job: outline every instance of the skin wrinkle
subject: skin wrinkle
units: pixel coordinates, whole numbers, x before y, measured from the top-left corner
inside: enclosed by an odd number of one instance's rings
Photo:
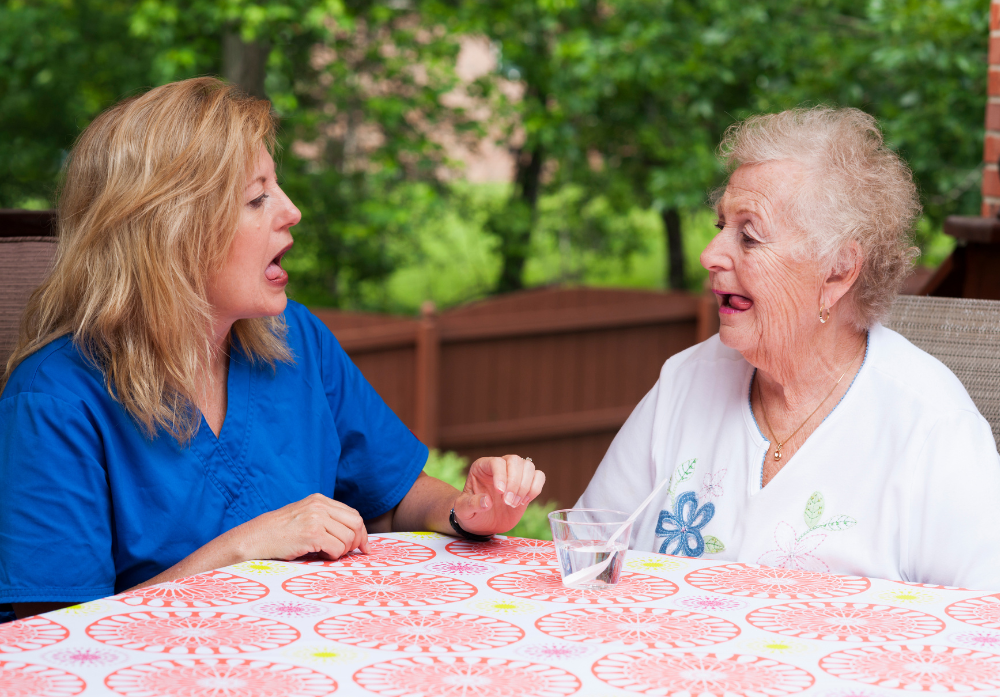
[[[744,313],[721,315],[720,339],[726,345],[739,351],[758,371],[751,401],[755,414],[760,414],[760,398],[765,399],[768,416],[775,433],[769,435],[762,419],[757,420],[772,442],[765,465],[765,484],[785,465],[837,402],[851,382],[845,379],[826,402],[822,402],[845,369],[859,365],[856,358],[866,333],[856,329],[841,303],[857,278],[862,259],[856,252],[848,274],[800,251],[803,234],[788,220],[788,202],[795,194],[802,173],[799,164],[786,161],[739,167],[716,208],[723,228],[702,254],[702,264],[709,270],[713,290],[741,295],[754,302]],[[824,405],[792,439],[783,444],[781,461],[772,460],[777,438],[788,437],[821,401]],[[831,310],[831,321],[820,325],[818,315],[821,301]]]

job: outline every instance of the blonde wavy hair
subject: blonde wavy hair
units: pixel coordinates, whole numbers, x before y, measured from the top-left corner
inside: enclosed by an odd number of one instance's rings
[[[754,116],[729,127],[718,150],[732,173],[740,166],[790,160],[802,166],[805,176],[798,194],[785,212],[803,235],[804,247],[817,259],[838,266],[847,262],[846,252],[852,242],[857,244],[863,258],[860,275],[848,294],[855,326],[864,330],[887,315],[919,251],[913,247],[913,226],[922,211],[911,171],[904,161],[885,144],[876,118],[858,109],[821,106]]]
[[[216,78],[197,78],[168,84],[122,102],[102,113],[81,135],[69,156],[58,211],[59,242],[53,271],[30,298],[22,320],[18,343],[7,363],[0,390],[21,361],[54,340],[68,334],[80,352],[103,372],[108,392],[123,405],[150,438],[163,428],[183,445],[196,433],[202,415],[195,405],[213,348],[213,314],[207,298],[208,277],[224,263],[238,224],[245,188],[262,147],[274,152],[276,124],[268,101],[249,97]],[[291,361],[283,318],[266,317],[236,321],[231,336],[250,360],[275,365],[276,361]]]

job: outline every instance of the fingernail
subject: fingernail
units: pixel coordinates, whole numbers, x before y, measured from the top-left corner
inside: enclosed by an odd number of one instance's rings
[[[506,482],[500,479],[497,483],[497,487],[499,491],[504,492],[505,490]]]
[[[514,499],[513,503],[513,507],[517,507],[520,503],[522,499],[523,498],[519,496],[515,496]]]
[[[481,508],[484,509],[488,508],[489,504],[489,498],[486,496],[482,496],[481,499]]]
[[[504,497],[504,500],[507,505],[512,506],[513,506],[514,495],[513,492],[507,492]]]

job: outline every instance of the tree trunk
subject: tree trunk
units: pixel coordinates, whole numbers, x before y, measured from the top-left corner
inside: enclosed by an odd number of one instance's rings
[[[663,210],[661,214],[665,231],[667,255],[667,284],[670,289],[677,290],[682,290],[686,288],[683,246],[680,215],[676,206]]]
[[[266,65],[270,47],[266,44],[258,42],[244,42],[238,32],[226,31],[223,36],[223,77],[229,82],[237,85],[249,95],[259,98],[265,98],[264,83],[266,72]]]
[[[519,290],[524,287],[523,272],[530,249],[530,241],[535,215],[540,187],[541,172],[544,159],[544,151],[542,145],[537,145],[534,149],[522,152],[518,159],[515,180],[515,197],[501,214],[506,219],[493,221],[491,230],[500,237],[500,251],[502,258],[502,268],[496,291],[502,293]]]

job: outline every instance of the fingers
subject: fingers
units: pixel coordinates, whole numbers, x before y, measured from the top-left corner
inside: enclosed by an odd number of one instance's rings
[[[525,500],[525,504],[537,498],[541,492],[546,479],[545,475],[542,471],[535,470],[528,496]]]
[[[469,486],[472,480],[478,475],[484,475],[488,477],[492,477],[494,488],[503,495],[507,491],[508,485],[508,463],[504,458],[494,457],[484,457],[475,461],[470,469],[470,476],[467,480],[466,493],[471,493]]]
[[[508,455],[504,458],[507,463],[508,475],[508,490],[504,497],[504,502],[509,506],[515,508],[530,501],[529,495],[534,481],[535,469],[534,465],[530,458],[525,459],[515,455]]]
[[[306,504],[312,529],[311,533],[317,537],[312,541],[325,553],[335,559],[355,549],[359,549],[367,555],[370,551],[366,529],[361,515],[351,507],[320,494],[313,494],[302,501]]]

